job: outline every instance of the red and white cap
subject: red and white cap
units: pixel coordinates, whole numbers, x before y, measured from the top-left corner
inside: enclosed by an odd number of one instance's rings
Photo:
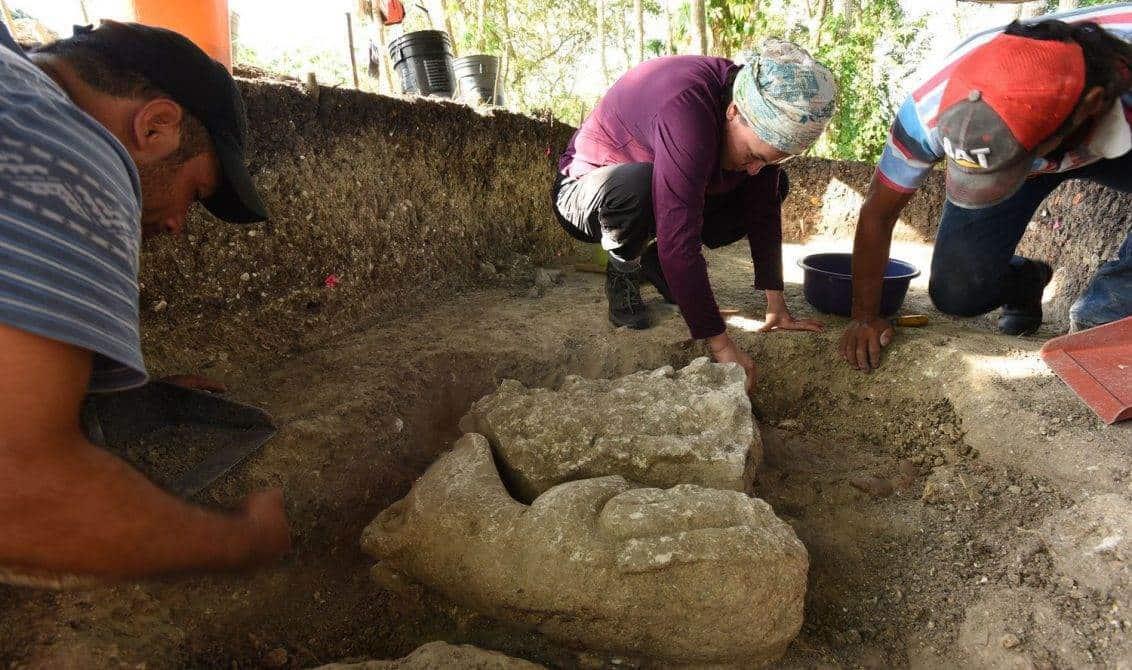
[[[1018,190],[1030,172],[1038,147],[1047,140],[1067,121],[1079,102],[1085,85],[1085,64],[1083,50],[1074,42],[1032,39],[1003,33],[963,57],[956,65],[942,95],[938,128],[947,158],[946,191],[950,202],[965,208],[984,208],[1000,203]]]

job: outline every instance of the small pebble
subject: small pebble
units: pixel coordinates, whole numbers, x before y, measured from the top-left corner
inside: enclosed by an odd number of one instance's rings
[[[250,280],[251,276],[249,272],[244,272],[244,273],[240,275],[240,280],[245,282]]]
[[[849,479],[850,485],[859,490],[875,497],[886,497],[892,494],[894,489],[892,484],[889,480],[873,476],[862,476]]]
[[[1003,648],[1008,649],[1013,649],[1020,645],[1021,641],[1015,634],[1007,633],[1000,638],[1000,643]]]
[[[160,312],[167,308],[168,303],[165,299],[161,299],[153,304],[152,308],[154,312]]]
[[[284,648],[279,647],[265,654],[263,658],[263,663],[266,668],[283,668],[288,664],[289,658],[288,652]]]

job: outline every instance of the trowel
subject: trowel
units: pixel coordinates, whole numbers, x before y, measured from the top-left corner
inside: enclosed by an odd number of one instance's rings
[[[260,408],[226,399],[209,392],[186,388],[164,381],[153,381],[143,386],[122,392],[89,395],[82,411],[82,423],[89,439],[125,459],[165,489],[186,499],[195,496],[258,450],[277,431],[270,416]]]

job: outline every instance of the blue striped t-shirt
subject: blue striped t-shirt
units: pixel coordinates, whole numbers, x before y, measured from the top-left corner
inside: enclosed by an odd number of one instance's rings
[[[0,322],[37,335],[78,346],[95,354],[90,391],[120,390],[144,383],[146,376],[139,339],[137,274],[140,237],[141,192],[137,171],[125,148],[99,123],[73,104],[63,90],[25,55],[0,22]]]

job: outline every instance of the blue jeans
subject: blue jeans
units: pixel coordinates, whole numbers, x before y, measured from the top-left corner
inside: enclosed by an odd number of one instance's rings
[[[1040,203],[1062,182],[1071,179],[1087,179],[1122,192],[1132,192],[1132,156],[1132,152],[1119,158],[1101,161],[1070,172],[1030,177],[1016,194],[996,206],[978,210],[964,209],[946,201],[936,240],[932,262],[929,292],[934,304],[941,312],[959,316],[973,316],[986,313],[1003,305],[1023,303],[1033,290],[1034,269],[1023,257],[1015,255],[1015,250]],[[1132,234],[1131,230],[1116,259],[1102,265],[1087,288],[1070,310],[1074,327],[1090,327],[1132,315]]]

